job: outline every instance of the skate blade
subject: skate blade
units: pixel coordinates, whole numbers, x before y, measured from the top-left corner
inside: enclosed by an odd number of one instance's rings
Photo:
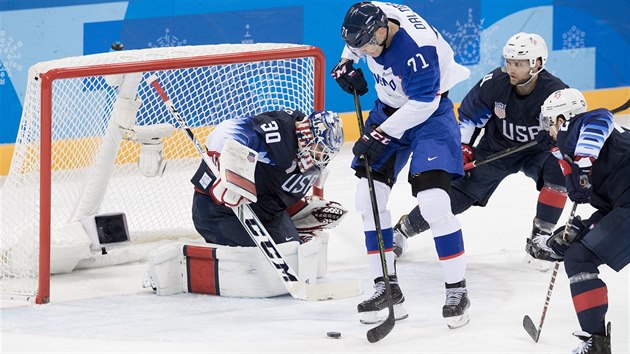
[[[548,272],[552,267],[553,269],[553,262],[551,262],[543,260],[533,258],[531,255],[527,254],[524,258],[523,263],[524,263],[531,269],[544,273]]]
[[[469,316],[467,312],[466,311],[463,315],[450,317],[445,318],[447,325],[450,329],[456,329],[464,326],[468,324],[470,320],[469,321]]]
[[[375,324],[383,322],[387,319],[388,315],[388,310],[386,307],[385,309],[378,311],[365,312],[359,313],[360,318],[359,321],[363,324]],[[402,320],[408,318],[408,313],[402,304],[397,304],[393,306],[394,312],[395,320]]]

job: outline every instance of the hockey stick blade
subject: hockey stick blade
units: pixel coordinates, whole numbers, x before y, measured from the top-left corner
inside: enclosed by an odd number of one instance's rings
[[[523,319],[523,326],[526,331],[534,341],[535,342],[537,343],[540,335],[540,333],[537,329],[531,318],[527,315],[525,315]]]
[[[357,280],[350,280],[346,281],[324,283],[310,284],[302,282],[293,286],[291,289],[290,294],[297,299],[309,301],[320,301],[341,299],[358,296],[362,294],[362,290],[361,283]]]
[[[628,99],[624,104],[618,107],[611,110],[610,112],[614,114],[621,112],[629,108],[630,108],[630,99]]]
[[[395,325],[395,319],[394,312],[390,311],[388,316],[385,321],[381,323],[377,326],[367,331],[367,338],[370,343],[374,343],[380,341],[390,333],[393,329]]]

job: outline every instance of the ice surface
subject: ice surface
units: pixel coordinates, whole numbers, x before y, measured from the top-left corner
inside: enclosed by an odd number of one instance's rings
[[[354,211],[354,188],[356,180],[349,166],[351,144],[346,144],[341,155],[332,162],[332,172],[327,182],[326,198],[343,203],[351,213],[331,234],[329,246],[329,279],[357,278],[363,281],[365,291],[362,296],[349,299],[309,303],[286,296],[267,299],[228,298],[191,294],[158,297],[141,286],[145,264],[135,264],[77,271],[71,274],[52,276],[51,304],[43,305],[2,301],[0,353],[157,353],[172,352],[305,353],[334,352],[353,353],[378,352],[401,353],[569,353],[579,342],[571,333],[579,328],[572,304],[564,267],[560,269],[539,343],[534,343],[522,327],[523,316],[528,313],[538,326],[551,273],[540,273],[523,265],[525,238],[530,231],[537,195],[534,183],[521,174],[508,177],[485,208],[474,207],[458,217],[463,226],[468,263],[467,280],[471,302],[469,325],[455,330],[449,330],[441,317],[444,294],[443,277],[429,232],[409,240],[409,251],[399,260],[397,268],[410,317],[397,323],[393,331],[379,343],[369,344],[365,334],[370,327],[359,323],[355,306],[372,292],[360,218]],[[612,344],[614,353],[629,353],[629,267],[618,274],[602,265],[600,277],[608,284],[610,305],[607,320],[612,321]],[[414,203],[404,170],[390,200],[393,220],[410,210]],[[325,334],[330,331],[341,332],[341,339],[328,339]],[[578,215],[588,216],[592,208],[580,205]],[[568,218],[569,203],[560,222]]]

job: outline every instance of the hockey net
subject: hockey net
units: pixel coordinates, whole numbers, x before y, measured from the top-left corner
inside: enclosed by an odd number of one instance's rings
[[[150,75],[155,75],[200,142],[204,142],[212,127],[223,120],[258,114],[268,110],[291,108],[308,112],[323,108],[324,56],[318,48],[292,44],[227,44],[134,50],[75,57],[39,63],[30,68],[21,121],[10,170],[3,187],[0,203],[0,293],[5,297],[27,297],[38,303],[48,302],[49,292],[51,252],[54,272],[55,260],[66,256],[56,249],[86,241],[72,236],[66,227],[95,214],[125,213],[131,244],[149,244],[153,241],[198,236],[191,221],[192,187],[190,180],[201,159],[188,137],[182,132],[155,91],[144,80]],[[136,135],[148,135],[143,138],[151,150],[142,152]],[[134,112],[133,101],[142,103]]]

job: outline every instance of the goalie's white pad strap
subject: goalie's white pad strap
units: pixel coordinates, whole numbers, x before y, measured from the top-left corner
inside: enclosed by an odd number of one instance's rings
[[[220,176],[227,189],[242,196],[252,202],[257,200],[255,184],[254,185],[255,175],[255,170],[258,154],[256,151],[230,138],[225,141],[221,151],[220,161],[221,165]]]

